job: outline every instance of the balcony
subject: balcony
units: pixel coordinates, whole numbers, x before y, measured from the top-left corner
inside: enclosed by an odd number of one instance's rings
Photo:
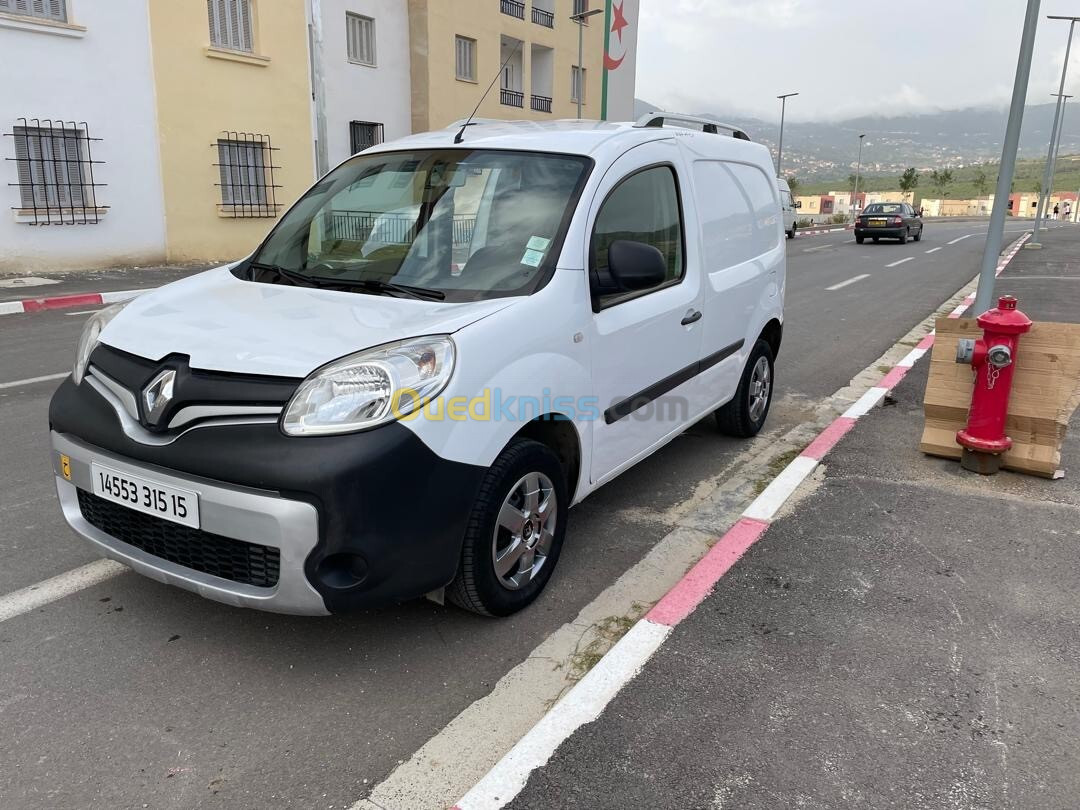
[[[500,9],[502,13],[523,20],[525,19],[525,3],[514,0],[500,0]]]
[[[532,9],[532,22],[549,28],[554,28],[554,15],[553,13],[534,6]]]
[[[523,107],[524,94],[523,92],[500,88],[500,101],[503,105],[521,108]]]
[[[551,113],[552,109],[552,98],[533,94],[531,97],[531,109],[538,112]]]

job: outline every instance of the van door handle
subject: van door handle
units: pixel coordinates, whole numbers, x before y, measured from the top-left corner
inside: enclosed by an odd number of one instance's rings
[[[698,321],[703,317],[701,311],[690,310],[687,314],[681,321],[681,325],[690,325]]]

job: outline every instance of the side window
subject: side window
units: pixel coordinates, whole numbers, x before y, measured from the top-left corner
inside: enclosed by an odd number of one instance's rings
[[[667,275],[664,282],[646,293],[679,281],[684,276],[683,239],[683,224],[674,169],[669,166],[656,166],[630,175],[612,190],[600,208],[593,230],[590,249],[590,267],[593,286],[599,304],[603,307],[641,295],[642,291],[628,292],[605,292],[615,286],[608,269],[608,252],[612,243],[619,240],[637,241],[654,246],[663,254],[667,265]]]

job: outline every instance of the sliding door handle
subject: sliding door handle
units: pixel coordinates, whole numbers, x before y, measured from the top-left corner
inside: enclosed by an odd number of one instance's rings
[[[691,310],[687,314],[681,321],[681,325],[690,325],[700,320],[703,316],[701,311]]]

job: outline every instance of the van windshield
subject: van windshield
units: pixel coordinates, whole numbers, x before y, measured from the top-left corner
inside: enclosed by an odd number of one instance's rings
[[[357,155],[324,177],[283,217],[246,268],[252,280],[392,295],[459,301],[527,294],[540,287],[554,267],[572,211],[592,165],[589,159],[577,156],[489,150],[448,149]]]

